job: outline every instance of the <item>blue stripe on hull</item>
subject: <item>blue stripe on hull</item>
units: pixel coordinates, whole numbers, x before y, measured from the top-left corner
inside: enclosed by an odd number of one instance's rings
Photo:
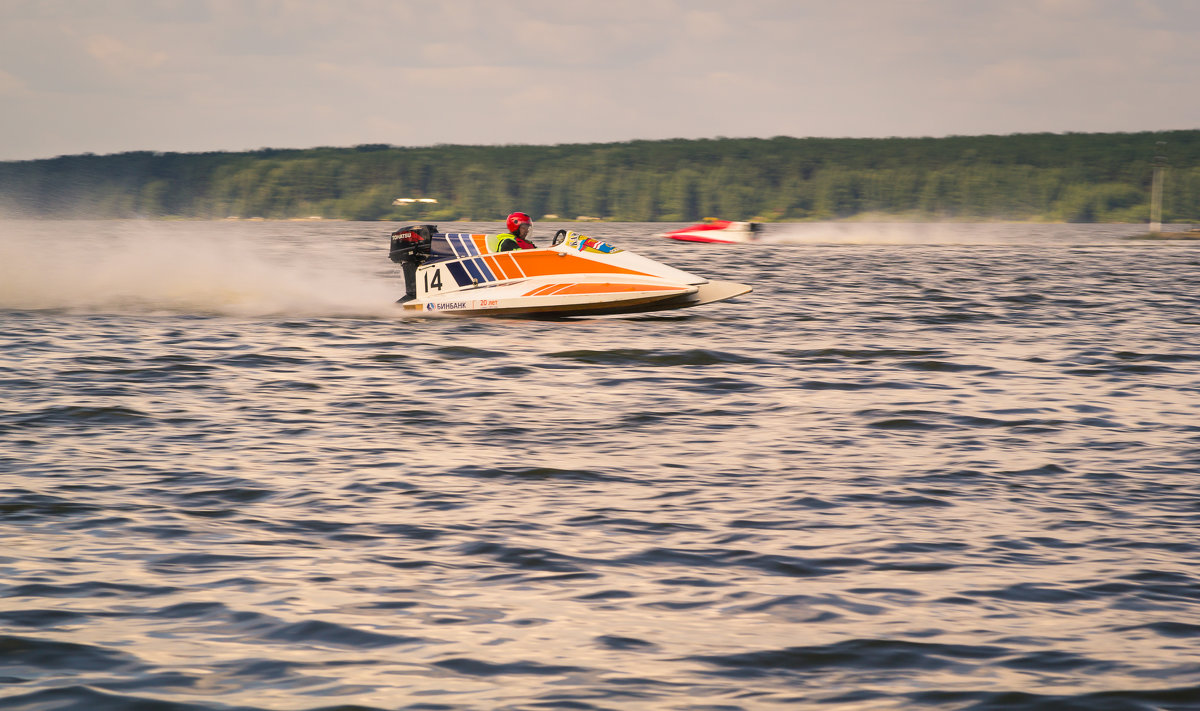
[[[457,254],[464,257],[469,256],[478,256],[479,252],[469,234],[463,233],[456,233],[451,236]]]
[[[463,260],[461,264],[474,279],[478,282],[483,282],[487,281],[474,262],[478,260]]]
[[[448,270],[460,287],[468,285],[472,283],[472,278],[464,269],[461,262],[450,262],[446,265]]]
[[[496,281],[497,278],[488,265],[482,258],[477,258],[472,261],[476,267],[483,275],[486,281]]]

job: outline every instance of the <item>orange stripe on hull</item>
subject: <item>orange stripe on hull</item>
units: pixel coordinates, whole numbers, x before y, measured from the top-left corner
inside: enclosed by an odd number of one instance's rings
[[[487,254],[488,250],[486,240],[486,235],[480,234],[472,234],[470,236],[473,242],[480,254]]]
[[[526,293],[522,296],[529,296],[544,295],[554,290],[566,286],[562,284],[551,284],[549,285],[544,285]]]
[[[513,257],[527,277],[582,273],[627,274],[642,276],[651,276],[644,273],[605,263],[567,254],[562,256],[558,252],[527,251],[514,253]]]
[[[674,286],[639,284],[618,284],[587,283],[583,284],[574,284],[555,292],[556,295],[567,294],[594,294],[655,291],[685,291],[681,288]]]
[[[682,291],[686,290],[675,286],[639,284],[585,283],[583,284],[554,284],[546,285],[528,292],[522,296],[564,295],[569,294],[598,294],[658,291]]]
[[[524,277],[526,274],[522,270],[515,259],[511,254],[502,254],[496,257],[497,261],[504,263],[506,272],[511,275],[510,278]]]
[[[505,280],[515,278],[515,276],[511,276],[504,271],[500,264],[500,260],[492,256],[487,256],[483,258],[494,274],[498,275],[500,278]]]

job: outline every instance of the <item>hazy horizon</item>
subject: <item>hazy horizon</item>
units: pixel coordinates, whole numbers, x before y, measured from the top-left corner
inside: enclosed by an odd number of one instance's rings
[[[185,151],[146,149],[133,149],[109,153],[87,152],[19,159],[0,159],[0,162],[18,162],[93,155],[99,157],[129,153],[140,153],[198,155],[206,153],[253,153],[261,151],[303,151],[327,149],[338,150],[351,150],[363,146],[386,145],[389,149],[408,150],[458,146],[487,148],[508,147],[542,147],[623,144],[642,142],[667,142],[677,140],[687,141],[756,140],[767,141],[778,138],[801,140],[908,140],[998,137],[1045,134],[1054,135],[1089,134],[1115,134],[1165,133],[1200,129],[1161,129],[1163,130],[1094,132],[1065,131],[1059,132],[1019,132],[1007,134],[950,134],[939,136],[872,136],[866,137],[842,136],[712,136],[691,138],[675,137],[646,139],[636,138],[608,141],[567,141],[555,143],[496,143],[492,144],[440,143],[413,145],[391,144],[380,142],[339,145],[288,146],[270,145],[232,150],[220,149]]]

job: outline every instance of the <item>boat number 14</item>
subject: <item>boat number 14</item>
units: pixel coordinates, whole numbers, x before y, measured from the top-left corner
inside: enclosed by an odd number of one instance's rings
[[[432,275],[432,279],[430,278],[430,274],[427,270],[424,275],[424,289],[427,293],[430,289],[441,290],[443,286],[442,281],[441,269],[434,269]]]

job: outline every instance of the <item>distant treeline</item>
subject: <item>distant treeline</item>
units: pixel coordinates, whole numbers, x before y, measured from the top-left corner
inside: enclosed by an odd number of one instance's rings
[[[628,221],[691,221],[706,216],[762,220],[833,219],[868,214],[919,219],[992,219],[1088,222],[1143,222],[1148,219],[1153,164],[1159,154],[1167,166],[1163,207],[1165,221],[1200,221],[1200,130],[1153,133],[1065,134],[869,139],[788,138],[637,141],[605,144],[400,147],[385,145],[243,152],[90,154],[21,162],[0,162],[0,215],[31,217],[337,218],[359,220],[498,220],[512,210],[571,219],[583,216]],[[396,198],[432,198],[438,202],[392,204]]]

